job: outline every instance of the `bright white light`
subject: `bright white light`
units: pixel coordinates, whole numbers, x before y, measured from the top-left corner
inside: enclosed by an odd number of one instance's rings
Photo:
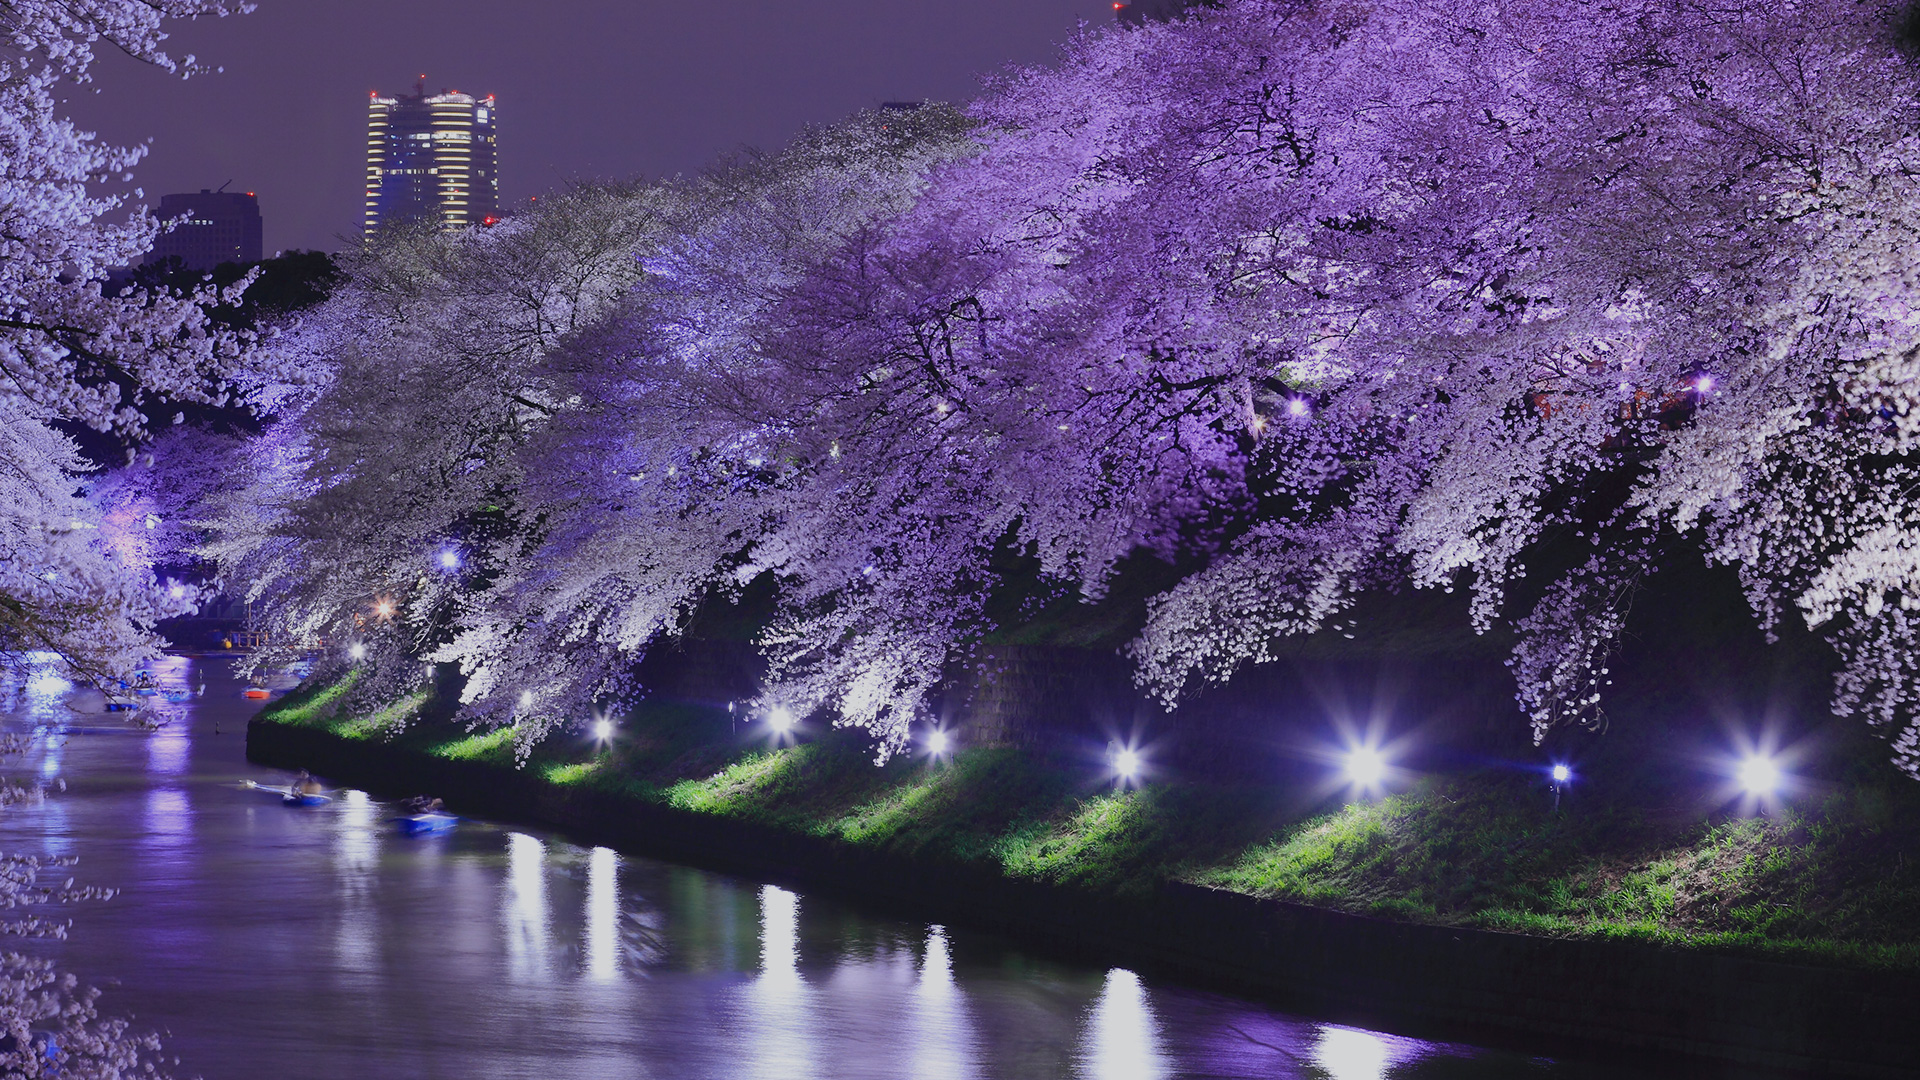
[[[1391,1064],[1388,1045],[1378,1036],[1368,1032],[1336,1027],[1324,1027],[1313,1053],[1313,1062],[1333,1080],[1384,1080]]]
[[[1345,761],[1345,772],[1348,779],[1359,787],[1370,788],[1376,786],[1385,778],[1386,762],[1379,752],[1371,747],[1361,746],[1350,750]]]
[[[935,729],[928,735],[927,744],[930,753],[937,756],[946,754],[949,750],[950,742],[948,735],[943,730]]]
[[[1555,783],[1565,783],[1570,780],[1571,774],[1570,769],[1565,764],[1556,764],[1552,766],[1551,773],[1552,778]]]
[[[356,661],[364,659],[367,654],[367,648],[363,643],[355,642],[348,648],[348,654],[351,659]]]
[[[1714,389],[1715,381],[1711,375],[1703,373],[1694,380],[1693,387],[1699,394],[1708,394]]]
[[[519,708],[523,710],[530,708],[534,700],[532,692],[523,690],[518,699]]]
[[[39,697],[51,697],[64,694],[73,689],[73,683],[56,673],[49,671],[35,672],[27,681],[26,688],[29,694]]]
[[[1765,755],[1756,754],[1743,759],[1737,771],[1737,779],[1743,789],[1751,795],[1762,796],[1772,795],[1780,786],[1782,775],[1777,763]]]
[[[777,732],[785,733],[791,730],[795,723],[795,719],[792,713],[784,707],[776,706],[768,713],[767,719],[770,726]]]
[[[1109,971],[1099,998],[1095,1002],[1084,1026],[1077,1071],[1080,1076],[1102,1080],[1162,1080],[1174,1071],[1163,1048],[1161,1027],[1146,989],[1134,972],[1116,968]]]
[[[1131,749],[1123,749],[1116,755],[1115,766],[1117,773],[1124,778],[1132,778],[1138,773],[1141,763],[1139,754]]]
[[[438,560],[441,567],[445,569],[456,569],[460,566],[461,558],[458,551],[451,549],[446,549],[439,553]]]
[[[617,878],[618,856],[612,849],[596,846],[589,855],[587,887],[585,906],[585,955],[587,972],[597,980],[612,980],[618,972],[619,906]]]
[[[173,583],[169,588],[169,595],[174,599],[180,599],[184,597],[186,593],[186,589],[184,585],[177,583]]]
[[[613,732],[613,724],[611,720],[603,718],[595,721],[593,727],[594,737],[602,742],[611,739]]]
[[[1288,400],[1286,407],[1287,414],[1292,417],[1299,418],[1307,416],[1310,411],[1310,404],[1303,398],[1296,397]]]
[[[378,616],[383,618],[393,616],[395,608],[392,602],[388,600],[382,599],[375,606],[375,612]]]

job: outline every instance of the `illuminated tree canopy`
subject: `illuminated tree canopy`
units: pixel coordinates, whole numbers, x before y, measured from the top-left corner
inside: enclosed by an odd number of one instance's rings
[[[1625,0],[1611,4],[1237,0],[1162,25],[1085,33],[1054,67],[1005,74],[960,121],[938,110],[868,115],[702,179],[569,194],[496,231],[372,252],[353,285],[301,331],[297,359],[316,374],[246,467],[249,513],[226,524],[222,557],[289,626],[336,641],[377,638],[375,669],[418,674],[423,656],[462,664],[474,718],[519,724],[525,742],[629,688],[634,661],[706,598],[768,576],[778,583],[767,705],[825,709],[896,747],[943,677],[989,629],[997,551],[1028,553],[1047,581],[1098,599],[1125,557],[1151,551],[1186,567],[1128,648],[1140,683],[1168,703],[1327,625],[1366,591],[1390,585],[1467,591],[1476,628],[1513,628],[1516,693],[1536,732],[1595,720],[1628,606],[1644,577],[1689,549],[1737,569],[1761,627],[1796,618],[1828,635],[1842,662],[1833,703],[1884,730],[1905,768],[1920,766],[1920,539],[1914,515],[1916,81],[1898,5]],[[457,574],[428,565],[449,546],[464,560]]]

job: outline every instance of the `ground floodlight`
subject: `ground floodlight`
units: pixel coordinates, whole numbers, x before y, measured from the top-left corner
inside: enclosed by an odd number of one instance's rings
[[[777,706],[769,711],[767,718],[768,723],[776,732],[785,733],[791,731],[795,724],[795,718],[791,711],[781,706]]]
[[[944,730],[935,729],[928,735],[927,744],[929,752],[936,756],[945,755],[950,749],[950,738]]]
[[[438,556],[439,565],[444,569],[449,570],[458,569],[461,563],[460,553],[456,549],[448,548],[441,551]]]
[[[1696,392],[1703,395],[1710,393],[1715,388],[1715,380],[1711,374],[1702,373],[1693,380],[1693,387]]]
[[[1748,756],[1741,761],[1736,773],[1736,778],[1744,791],[1751,796],[1766,797],[1776,793],[1784,777],[1777,763],[1769,756],[1757,753]]]
[[[1571,778],[1571,770],[1567,765],[1555,763],[1551,769],[1551,777],[1555,784],[1566,784]]]
[[[1286,411],[1289,416],[1299,418],[1307,416],[1311,410],[1311,406],[1305,398],[1299,397],[1294,397],[1287,400]]]
[[[175,600],[184,598],[186,591],[185,586],[179,583],[172,583],[169,588],[169,595]]]
[[[358,642],[353,642],[348,649],[348,654],[351,659],[357,661],[364,659],[367,654],[367,649],[364,643]]]
[[[1126,779],[1132,779],[1138,774],[1141,764],[1140,756],[1134,749],[1121,749],[1117,754],[1114,762],[1116,771],[1119,776]]]
[[[375,604],[375,611],[376,615],[382,618],[391,617],[395,612],[395,606],[390,600],[382,599]]]
[[[1367,746],[1358,746],[1349,751],[1344,764],[1345,773],[1350,782],[1362,788],[1372,788],[1381,784],[1386,772],[1386,761],[1377,749]]]
[[[610,719],[602,718],[595,721],[593,727],[594,736],[597,740],[606,741],[611,739],[613,732],[613,724]]]

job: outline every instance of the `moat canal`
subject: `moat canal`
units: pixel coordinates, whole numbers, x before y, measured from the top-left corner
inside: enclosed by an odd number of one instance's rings
[[[349,789],[323,807],[289,808],[244,783],[286,784],[287,775],[246,763],[243,726],[260,702],[244,700],[224,661],[169,658],[155,674],[184,701],[154,703],[160,726],[150,731],[115,713],[76,713],[53,678],[0,682],[0,726],[28,737],[27,752],[0,763],[0,776],[56,787],[44,801],[0,809],[0,851],[74,857],[77,882],[119,889],[110,901],[72,906],[68,941],[35,946],[103,993],[101,1010],[162,1034],[178,1075],[230,1080],[296,1075],[374,1080],[516,1078],[1075,1078],[1244,1077],[1340,1080],[1623,1076],[1622,1070],[1429,1041],[1287,1014],[1257,1002],[1036,956],[998,937],[860,913],[841,904],[765,884],[573,844],[537,830],[468,821],[444,835],[402,836],[390,823],[398,808]]]

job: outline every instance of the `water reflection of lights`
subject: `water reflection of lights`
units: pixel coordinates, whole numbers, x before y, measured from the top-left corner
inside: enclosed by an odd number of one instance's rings
[[[186,769],[191,743],[190,735],[185,724],[178,721],[180,717],[166,716],[162,725],[149,735],[147,743],[149,772],[157,775],[168,776],[178,775]]]
[[[924,957],[912,999],[912,1077],[958,1078],[978,1075],[972,1028],[964,997],[955,983],[945,927],[936,925],[929,928]]]
[[[508,835],[508,864],[506,930],[510,974],[523,979],[537,978],[545,974],[549,919],[544,866],[545,848],[541,841],[529,835],[515,832]]]
[[[189,841],[191,804],[185,791],[177,788],[153,788],[147,794],[143,824],[148,846],[152,848],[173,849],[184,845]]]
[[[750,987],[746,1001],[748,1012],[743,1021],[750,1029],[753,1066],[745,1073],[759,1080],[783,1080],[788,1077],[809,1077],[816,1074],[812,1064],[812,1024],[809,1017],[810,991],[798,972],[798,897],[791,892],[768,884],[760,889],[761,927],[761,974]]]
[[[349,789],[342,793],[338,803],[334,848],[335,871],[342,895],[342,907],[336,933],[336,950],[343,970],[377,973],[380,961],[374,938],[374,928],[380,923],[373,908],[373,896],[378,870],[375,804],[365,791]]]
[[[619,902],[617,880],[618,856],[612,849],[596,846],[589,855],[587,880],[585,954],[587,972],[592,979],[611,980],[617,974]]]
[[[760,889],[762,938],[761,943],[762,979],[798,982],[799,978],[797,969],[798,899],[795,893],[768,884]]]
[[[1330,1080],[1385,1080],[1389,1067],[1394,1063],[1389,1044],[1379,1036],[1365,1031],[1329,1026],[1323,1028],[1313,1052],[1313,1062],[1326,1073]]]
[[[25,688],[30,699],[42,699],[57,698],[74,689],[74,684],[64,677],[53,671],[43,669],[33,673],[27,680]]]
[[[1110,969],[1100,996],[1095,1004],[1082,1040],[1079,1074],[1089,1080],[1147,1080],[1171,1075],[1171,1068],[1161,1048],[1159,1026],[1144,987],[1136,974],[1123,968]]]
[[[373,872],[376,868],[375,804],[365,791],[350,789],[342,792],[339,803],[338,830],[336,834],[336,857],[342,872],[342,879],[351,891],[358,892],[371,885]]]

